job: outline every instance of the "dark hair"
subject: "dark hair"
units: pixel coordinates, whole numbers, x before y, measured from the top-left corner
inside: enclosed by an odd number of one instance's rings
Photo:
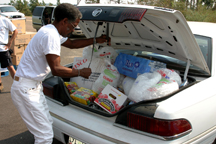
[[[63,3],[61,4],[56,7],[54,12],[55,20],[58,22],[65,18],[68,18],[68,21],[72,22],[76,21],[76,20],[81,18],[82,16],[81,12],[78,9],[78,8],[73,5],[69,3]]]

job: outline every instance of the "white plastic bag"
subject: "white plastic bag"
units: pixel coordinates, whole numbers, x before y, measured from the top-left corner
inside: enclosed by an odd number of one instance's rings
[[[114,48],[107,46],[105,47],[101,47],[97,50],[95,50],[93,51],[93,55],[92,57],[95,58],[103,58],[108,60],[112,63],[110,64],[114,64],[115,60],[118,55],[118,54],[114,49]],[[83,53],[83,57],[89,59],[91,59],[92,52],[92,47],[90,46],[88,46],[84,48]]]
[[[128,77],[125,77],[122,83],[124,92],[126,95],[129,95],[129,93],[135,80],[136,79],[126,76]]]
[[[102,90],[106,87],[107,84],[109,84],[114,87],[117,87],[118,82],[120,77],[120,75],[116,67],[113,65],[107,60],[105,60],[106,64],[106,68],[102,71],[100,75],[93,85],[92,88],[92,90],[99,94],[100,94]]]
[[[177,82],[164,78],[162,78],[157,84],[146,90],[142,92],[143,100],[148,100],[160,98],[165,96],[179,89],[179,87],[177,83]]]
[[[159,82],[162,77],[161,76],[158,72],[154,71],[156,72],[150,73],[145,73],[138,76],[132,86],[131,90],[129,92],[128,98],[133,101],[138,102],[144,100],[144,98],[142,94],[145,91],[149,88],[155,85]]]
[[[177,82],[179,86],[180,86],[182,82],[181,79],[181,78],[177,72],[173,70],[165,68],[161,68],[156,71],[158,72],[162,75],[161,76],[169,80],[172,80]]]
[[[88,79],[85,78],[80,76],[76,77],[74,77],[70,78],[70,81],[75,82],[77,83],[78,87],[83,87],[88,89],[92,89],[92,86],[97,79],[100,75],[102,71],[106,68],[106,63],[104,59],[97,58],[93,58],[91,62],[91,64],[90,65],[90,60],[82,57],[76,57],[75,59],[74,57],[73,69],[78,69],[87,68],[89,65],[89,69],[90,67],[92,72]]]

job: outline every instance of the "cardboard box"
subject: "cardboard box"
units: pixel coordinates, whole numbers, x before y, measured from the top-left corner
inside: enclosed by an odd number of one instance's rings
[[[19,63],[23,54],[20,54],[16,55],[11,55],[12,60],[12,64],[15,65],[19,65]]]
[[[25,45],[13,45],[11,48],[13,51],[12,55],[14,55],[23,54],[25,47]]]
[[[28,44],[32,38],[33,38],[36,33],[37,32],[26,32],[28,33],[24,34],[17,35],[12,44],[13,45],[21,45]],[[9,37],[10,39],[12,35],[9,35]]]
[[[18,34],[25,34],[26,32],[26,20],[25,19],[21,19],[20,21],[20,19],[18,20],[14,19],[16,20],[11,20],[11,21],[16,27],[18,31]]]
[[[119,111],[127,102],[127,96],[122,93],[115,88],[108,84],[102,91],[95,100],[94,102],[102,108],[111,114],[113,114]]]

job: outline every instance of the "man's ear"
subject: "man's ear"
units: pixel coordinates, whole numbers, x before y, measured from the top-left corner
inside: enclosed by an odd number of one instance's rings
[[[62,20],[64,24],[67,24],[68,22],[68,18],[65,18]]]

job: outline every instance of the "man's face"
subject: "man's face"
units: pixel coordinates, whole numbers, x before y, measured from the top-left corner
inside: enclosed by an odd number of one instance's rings
[[[81,19],[77,19],[75,22],[71,22],[67,21],[65,29],[65,31],[64,35],[61,36],[68,37],[69,37],[72,32],[73,32],[75,27],[79,24],[80,20]]]

